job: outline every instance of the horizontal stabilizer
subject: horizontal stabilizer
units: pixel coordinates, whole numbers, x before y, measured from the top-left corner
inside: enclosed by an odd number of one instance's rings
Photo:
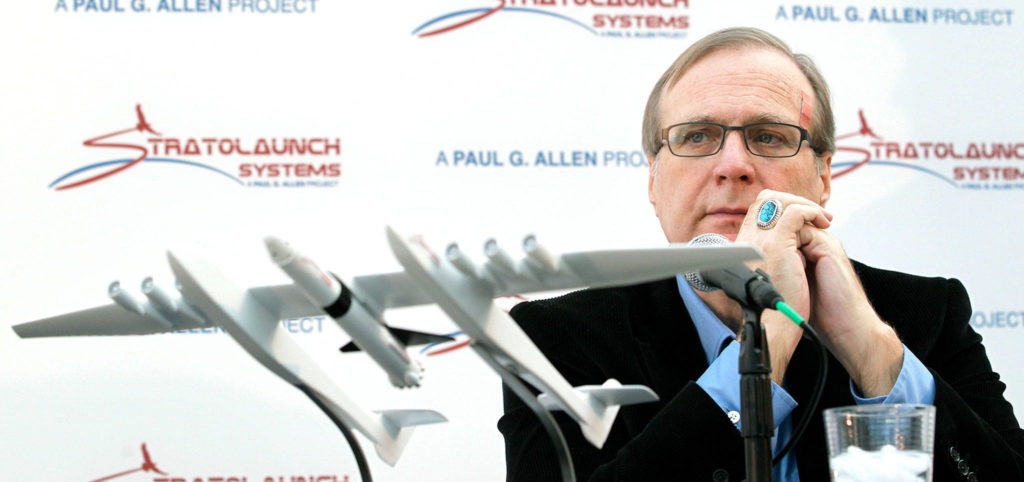
[[[585,386],[579,387],[577,390],[601,402],[606,406],[613,405],[628,405],[652,402],[659,400],[659,398],[654,391],[647,387],[642,385],[623,385],[625,386],[615,388],[609,387]]]
[[[639,404],[657,401],[659,398],[655,392],[646,386],[636,385],[610,386],[607,381],[605,385],[588,385],[576,387],[574,391],[590,399],[593,406],[595,401],[606,407],[611,406]],[[563,410],[557,399],[543,393],[538,396],[538,400],[547,410]]]
[[[378,411],[387,422],[397,428],[447,422],[447,418],[440,413],[432,410],[418,409],[397,409]]]
[[[585,438],[597,448],[601,448],[607,438],[621,405],[626,405],[658,401],[658,397],[650,388],[640,385],[632,385],[622,386],[617,380],[609,379],[602,386],[590,385],[573,388],[573,393],[585,398],[596,417],[584,417],[591,422],[580,422],[580,428]],[[538,402],[548,410],[564,410],[563,405],[555,398],[543,392],[538,398]]]
[[[375,449],[381,459],[390,465],[394,466],[408,442],[414,426],[437,423],[447,422],[446,417],[436,411],[419,409],[378,410],[381,417],[382,424],[391,439],[377,441]]]

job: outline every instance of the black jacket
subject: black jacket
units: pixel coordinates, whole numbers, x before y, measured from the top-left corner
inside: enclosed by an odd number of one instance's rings
[[[602,450],[585,441],[577,425],[563,413],[555,413],[569,444],[579,481],[740,481],[745,477],[742,438],[719,406],[694,381],[709,367],[694,326],[682,302],[674,278],[637,285],[579,291],[558,298],[518,304],[510,313],[572,385],[600,384],[610,377],[624,384],[643,384],[657,392],[659,402],[623,407]],[[893,326],[903,342],[935,375],[937,408],[934,460],[934,481],[1024,481],[1024,434],[1003,394],[1005,386],[992,370],[979,336],[968,324],[972,312],[966,292],[957,280],[919,277],[853,263],[876,313]],[[560,480],[552,445],[533,413],[505,387],[505,413],[497,425],[505,438],[508,481]],[[826,442],[821,414],[815,415],[795,450],[802,482],[829,481]],[[793,421],[799,420],[814,384],[818,362],[808,339],[798,345],[787,372],[787,390],[800,405],[792,413]],[[826,387],[819,409],[855,404],[849,389],[849,375],[830,353]]]

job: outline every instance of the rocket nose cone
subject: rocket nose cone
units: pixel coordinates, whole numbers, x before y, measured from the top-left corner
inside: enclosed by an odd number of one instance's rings
[[[275,236],[266,236],[263,240],[268,252],[275,263],[282,265],[288,262],[294,255],[294,251],[288,244],[288,243]]]

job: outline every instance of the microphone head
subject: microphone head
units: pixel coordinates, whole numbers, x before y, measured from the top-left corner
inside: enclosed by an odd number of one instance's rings
[[[716,233],[707,233],[696,236],[687,245],[697,247],[726,245],[730,244],[728,238]],[[705,282],[699,271],[692,271],[683,274],[685,278],[691,287],[697,290],[707,292],[713,292],[719,290]]]

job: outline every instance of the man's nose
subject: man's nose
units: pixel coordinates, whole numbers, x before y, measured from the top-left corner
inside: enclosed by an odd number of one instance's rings
[[[744,142],[742,131],[726,131],[725,142],[717,156],[714,173],[719,181],[737,181],[747,183],[752,183],[755,175],[753,154],[748,151]]]

